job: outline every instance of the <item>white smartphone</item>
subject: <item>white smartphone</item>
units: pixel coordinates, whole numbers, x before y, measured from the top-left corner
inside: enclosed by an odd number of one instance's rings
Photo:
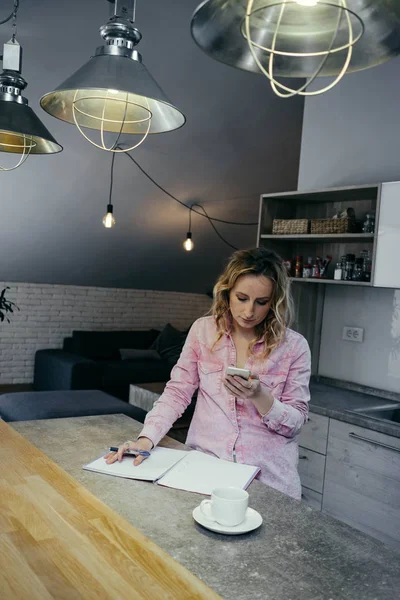
[[[246,369],[238,368],[230,366],[227,369],[226,373],[230,375],[236,375],[248,380],[250,376],[250,370]]]

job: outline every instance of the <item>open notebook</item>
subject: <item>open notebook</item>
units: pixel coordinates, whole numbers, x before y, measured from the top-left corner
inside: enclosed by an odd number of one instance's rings
[[[259,467],[236,463],[217,458],[198,451],[185,451],[166,448],[156,447],[152,452],[150,457],[144,461],[138,466],[134,466],[132,456],[125,456],[121,462],[107,465],[103,456],[84,466],[83,469],[120,477],[151,481],[160,485],[206,495],[210,495],[214,488],[232,486],[246,489],[259,472]]]

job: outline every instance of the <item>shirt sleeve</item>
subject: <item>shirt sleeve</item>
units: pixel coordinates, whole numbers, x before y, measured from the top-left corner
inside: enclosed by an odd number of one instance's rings
[[[309,347],[307,341],[302,337],[296,352],[293,357],[285,384],[282,392],[279,398],[275,397],[272,407],[266,414],[262,416],[262,421],[268,429],[286,437],[291,438],[296,436],[307,419],[308,413],[308,404],[310,399],[309,384],[311,372],[311,356]]]
[[[170,381],[166,385],[164,392],[155,403],[152,409],[146,416],[143,429],[139,435],[149,438],[152,442],[154,446],[166,435],[175,421],[179,418],[190,403],[193,395],[199,384],[198,366],[198,331],[199,323],[197,320],[191,328],[178,361],[171,371]]]

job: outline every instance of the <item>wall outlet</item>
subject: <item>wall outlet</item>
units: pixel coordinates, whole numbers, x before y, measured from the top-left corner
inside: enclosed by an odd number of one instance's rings
[[[363,328],[351,327],[343,327],[343,330],[342,339],[349,341],[356,342],[360,343],[363,342],[364,330]]]

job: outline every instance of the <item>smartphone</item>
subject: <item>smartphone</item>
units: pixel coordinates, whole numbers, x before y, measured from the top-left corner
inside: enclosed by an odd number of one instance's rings
[[[238,368],[230,366],[227,369],[226,373],[230,375],[236,375],[248,380],[250,376],[250,370],[246,369]]]

